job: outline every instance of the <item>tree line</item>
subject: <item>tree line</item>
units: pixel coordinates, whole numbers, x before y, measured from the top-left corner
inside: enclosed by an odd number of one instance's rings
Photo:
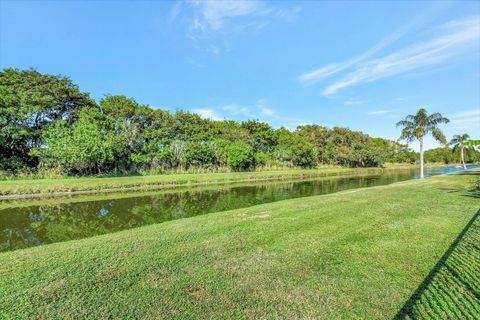
[[[121,95],[108,95],[97,102],[84,92],[68,77],[40,73],[34,70],[21,70],[6,68],[0,74],[0,171],[15,174],[26,172],[34,173],[52,171],[59,174],[78,175],[143,172],[158,173],[199,169],[207,171],[229,170],[238,171],[252,170],[258,167],[295,167],[310,168],[325,164],[355,167],[367,167],[382,166],[385,162],[414,163],[419,155],[398,142],[380,138],[375,138],[361,132],[338,127],[330,128],[314,124],[300,126],[294,131],[283,128],[274,129],[269,124],[254,119],[241,122],[229,120],[218,121],[203,118],[197,114],[181,110],[172,112],[140,104],[132,98]],[[427,151],[426,157],[427,161],[450,163],[458,160],[457,151],[447,147]],[[480,160],[479,151],[466,152],[465,161],[471,162]]]

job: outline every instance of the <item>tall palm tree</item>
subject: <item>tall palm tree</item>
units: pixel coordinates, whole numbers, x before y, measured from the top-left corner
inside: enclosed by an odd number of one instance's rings
[[[466,146],[466,142],[470,139],[470,137],[467,133],[460,135],[454,135],[452,139],[449,144],[454,146],[454,150],[459,149],[460,149],[461,161],[464,169],[466,169],[466,167],[464,155],[464,150]]]
[[[424,138],[427,134],[431,133],[436,140],[442,143],[446,143],[446,139],[444,135],[438,127],[439,124],[444,123],[448,123],[449,119],[445,118],[439,113],[434,113],[429,115],[427,111],[423,108],[420,108],[415,115],[407,115],[404,120],[398,122],[396,127],[403,127],[401,134],[400,139],[409,141],[418,140],[420,145],[420,178],[424,179],[424,152],[423,148]]]

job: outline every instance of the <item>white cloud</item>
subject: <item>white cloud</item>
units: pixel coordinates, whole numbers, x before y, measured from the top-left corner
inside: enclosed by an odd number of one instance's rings
[[[188,1],[196,10],[194,21],[194,28],[203,30],[210,29],[218,31],[232,18],[246,16],[255,14],[256,15],[263,15],[269,12],[262,2],[254,0],[245,1],[225,0],[219,1],[207,0],[205,1]]]
[[[368,115],[378,115],[385,114],[393,112],[392,110],[375,110],[377,111],[372,111],[365,113]]]
[[[299,76],[299,80],[305,84],[309,84],[315,81],[323,79],[330,76],[338,73],[361,62],[366,60],[393,42],[397,40],[403,36],[411,29],[414,24],[414,21],[404,26],[392,34],[388,36],[372,47],[360,55],[356,57],[340,63],[333,63],[309,72],[303,74]]]
[[[480,31],[480,18],[476,17],[463,20],[456,23],[450,22],[449,27],[440,28],[448,32],[424,42],[418,43],[397,51],[379,59],[375,59],[368,61],[348,74],[342,79],[327,87],[323,92],[324,95],[330,95],[343,88],[357,84],[376,81],[383,78],[392,76],[423,67],[440,63],[445,61],[452,57],[472,48],[478,51],[479,47]]]
[[[358,105],[363,103],[362,101],[354,100],[350,99],[345,101],[344,100],[344,105]]]
[[[230,105],[225,105],[219,108],[221,109],[228,112],[233,115],[240,115],[248,117],[254,116],[251,113],[249,108],[247,107],[237,105],[233,104],[228,104]]]
[[[217,55],[231,50],[231,35],[249,32],[258,32],[273,21],[291,22],[296,18],[301,8],[297,6],[283,6],[280,8],[275,7],[274,3],[261,0],[178,0],[171,6],[169,17],[170,23],[176,22],[186,27],[185,31],[188,38],[194,42],[197,49]]]
[[[462,129],[479,128],[480,130],[480,109],[471,109],[473,110],[468,110],[457,113],[454,114],[449,117],[451,121],[451,124],[454,125],[453,129]]]
[[[186,12],[191,29],[202,33],[217,32],[223,32],[228,27],[235,26],[239,31],[249,27],[260,28],[266,24],[265,19],[258,18],[268,16],[272,18],[289,21],[293,20],[301,9],[297,6],[285,9],[274,8],[262,0],[185,0],[176,2],[172,7],[170,11],[170,20],[172,21],[180,17],[185,17],[182,13]],[[241,18],[251,18],[246,21],[238,22]]]
[[[352,65],[353,65],[352,61],[349,61],[342,64],[340,63],[334,64],[330,64],[320,68],[300,75],[299,78],[300,81],[306,83],[310,83],[314,81],[315,80],[319,80],[325,78],[329,76],[337,73],[347,68]]]
[[[267,100],[265,99],[259,99],[256,103],[256,107],[260,110],[260,114],[262,115],[269,116],[274,116],[275,113],[271,108],[267,107]]]
[[[472,109],[474,110],[469,110],[458,113],[452,115],[451,118],[459,118],[471,116],[476,116],[480,115],[480,109]]]
[[[216,114],[216,112],[212,109],[202,108],[198,108],[200,109],[194,109],[193,112],[196,113],[202,117],[202,118],[214,120],[222,120],[222,118]]]
[[[277,128],[283,126],[291,128],[294,128],[302,123],[306,123],[304,119],[294,117],[278,115],[271,107],[269,107],[266,99],[258,99],[255,103],[248,107],[235,104],[229,104],[212,108],[201,108],[193,109],[192,111],[198,114],[203,118],[206,118],[214,120],[233,119],[237,120],[252,119],[257,119],[260,121],[268,122],[272,127]]]
[[[268,108],[262,108],[261,110],[261,114],[264,115],[270,116],[274,115],[274,111],[272,109]]]
[[[480,117],[478,116],[475,117],[459,118],[451,120],[451,123],[454,124],[468,124],[472,123],[473,124],[477,124],[477,126],[480,126]]]
[[[433,29],[434,36],[422,42],[418,42],[380,58],[370,58],[376,53],[401,36],[410,28],[406,28],[385,39],[362,55],[342,63],[329,64],[319,69],[300,75],[299,79],[305,83],[325,78],[346,70],[352,70],[325,88],[321,94],[329,96],[344,88],[359,84],[371,82],[428,66],[438,64],[466,52],[474,51],[478,52],[480,48],[479,44],[480,34],[480,16],[475,16],[449,22]]]
[[[180,13],[182,9],[183,4],[185,4],[181,1],[175,2],[171,9],[169,15],[170,21],[172,21],[176,19]]]
[[[232,115],[238,115],[246,117],[254,118],[260,115],[269,116],[274,116],[275,112],[270,108],[266,106],[266,99],[261,99],[256,102],[255,107],[249,108],[251,107],[242,106],[234,104],[225,105],[220,107],[221,110],[226,111]]]

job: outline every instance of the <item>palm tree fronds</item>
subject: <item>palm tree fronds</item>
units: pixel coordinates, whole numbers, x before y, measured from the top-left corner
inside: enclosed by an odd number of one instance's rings
[[[428,124],[433,126],[436,125],[443,123],[449,123],[449,119],[445,117],[444,117],[439,113],[434,113],[427,117],[427,122]]]
[[[445,136],[440,129],[432,127],[430,131],[435,140],[436,140],[444,144],[446,143],[446,138]]]

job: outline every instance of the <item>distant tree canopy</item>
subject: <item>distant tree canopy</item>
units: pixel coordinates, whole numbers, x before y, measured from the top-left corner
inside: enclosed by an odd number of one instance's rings
[[[440,147],[438,148],[432,149],[425,151],[425,161],[433,163],[443,163],[447,164],[452,163],[459,163],[461,158],[460,151],[458,148]],[[465,149],[464,154],[465,152],[465,163],[475,163],[480,161],[480,152],[473,149]]]
[[[29,154],[32,149],[40,146],[43,142],[42,131],[56,121],[64,121],[70,124],[76,121],[79,111],[85,107],[94,106],[95,102],[85,93],[80,92],[78,86],[74,85],[69,78],[42,74],[34,70],[22,71],[11,69],[4,69],[0,74],[0,145],[1,165],[3,169],[14,170],[26,166],[38,166],[38,158]]]
[[[251,170],[258,166],[311,168],[321,164],[328,164],[355,167],[381,166],[386,162],[414,163],[418,155],[400,143],[380,138],[373,138],[363,133],[336,127],[331,129],[317,125],[301,125],[294,132],[283,128],[275,129],[266,123],[255,120],[240,122],[228,120],[218,121],[201,118],[198,114],[183,111],[171,112],[140,104],[133,99],[121,95],[104,97],[98,103],[83,92],[67,77],[42,74],[34,70],[4,69],[0,74],[0,170],[13,173],[24,170],[54,169],[66,174],[83,175],[115,172],[185,170],[192,168],[216,169],[226,167],[236,171]],[[457,161],[458,155],[448,147],[426,151],[427,161],[447,163]],[[479,161],[479,151],[469,150],[466,154],[466,162]]]

